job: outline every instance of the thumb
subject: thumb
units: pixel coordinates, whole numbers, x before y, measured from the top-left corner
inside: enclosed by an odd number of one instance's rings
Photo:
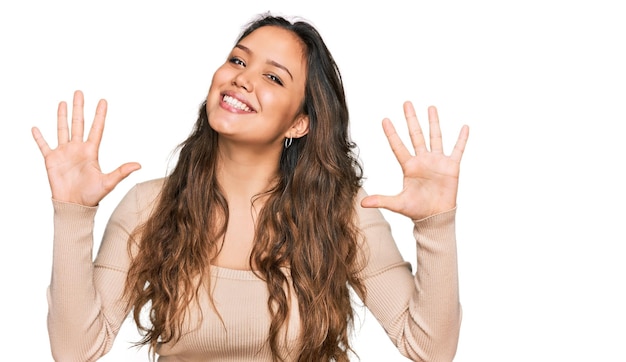
[[[361,206],[365,208],[383,208],[388,209],[393,211],[395,208],[393,207],[395,198],[391,196],[377,195],[371,195],[364,197],[361,201]]]
[[[140,169],[141,165],[135,162],[129,162],[131,163],[126,163],[122,165],[110,173],[106,175],[106,186],[105,184],[106,189],[111,190],[117,186],[121,181],[127,177],[133,172]]]

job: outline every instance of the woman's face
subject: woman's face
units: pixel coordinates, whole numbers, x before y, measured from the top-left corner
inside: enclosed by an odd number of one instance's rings
[[[300,137],[293,125],[299,126],[304,121],[308,130],[308,119],[299,113],[304,97],[306,77],[306,64],[302,43],[294,33],[278,27],[266,26],[257,29],[243,39],[234,47],[225,63],[215,71],[207,99],[207,112],[210,126],[223,137],[233,141],[261,147],[272,146],[282,146],[285,137]]]

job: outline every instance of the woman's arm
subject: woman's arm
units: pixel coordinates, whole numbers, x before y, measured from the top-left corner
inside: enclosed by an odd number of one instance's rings
[[[95,272],[92,260],[94,218],[98,204],[118,183],[141,166],[136,163],[125,163],[107,175],[101,171],[98,160],[99,147],[102,137],[107,109],[106,100],[99,100],[92,125],[86,139],[84,135],[85,122],[83,114],[84,100],[82,92],[76,91],[74,95],[71,119],[71,125],[68,125],[67,103],[60,101],[57,113],[57,147],[52,150],[36,126],[31,131],[44,159],[53,200],[54,220],[53,270],[48,294],[49,306],[48,324],[52,351],[56,360],[94,360],[108,350],[123,318],[119,310],[119,296],[116,290],[124,284],[117,281],[110,283],[102,282]],[[125,237],[120,234],[116,237],[106,237],[102,243],[119,242]]]
[[[415,361],[451,361],[455,355],[459,336],[461,317],[458,282],[456,246],[454,223],[455,209],[415,222],[414,234],[417,245],[417,270],[413,273],[411,265],[403,259],[394,241],[389,226],[378,209],[360,209],[359,213],[364,240],[363,249],[367,263],[362,276],[367,291],[363,302],[381,324],[401,354]]]
[[[403,171],[403,188],[396,196],[371,195],[360,195],[360,223],[365,236],[364,248],[367,264],[363,274],[366,288],[365,302],[380,321],[398,348],[404,355],[417,361],[451,361],[455,354],[460,326],[456,245],[454,221],[460,164],[469,134],[469,127],[463,126],[450,156],[444,155],[442,137],[436,107],[429,107],[429,146],[426,141],[411,102],[404,102],[404,111],[413,151],[407,149],[389,119],[383,119],[383,128],[391,148]],[[388,225],[378,210],[363,208],[384,208],[403,215],[414,221],[414,234],[417,245],[417,269],[414,276],[411,272],[410,264],[403,261],[393,240]]]
[[[93,237],[93,222],[96,208],[54,201],[55,212],[52,280],[48,292],[49,304],[48,327],[52,351],[56,360],[70,360],[95,361],[110,350],[124,320],[128,314],[127,301],[123,296],[127,273],[132,259],[128,249],[129,239],[138,225],[144,222],[149,215],[161,185],[160,179],[136,185],[128,192],[115,209],[108,222],[95,261],[92,261]]]

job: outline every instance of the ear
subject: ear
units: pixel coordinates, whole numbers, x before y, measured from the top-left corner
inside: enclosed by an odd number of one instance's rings
[[[309,130],[309,117],[303,114],[298,116],[294,122],[285,135],[286,138],[300,138],[308,134]]]

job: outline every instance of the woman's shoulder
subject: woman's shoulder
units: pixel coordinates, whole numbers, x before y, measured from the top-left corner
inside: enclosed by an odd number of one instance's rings
[[[166,179],[165,177],[160,177],[162,178],[157,178],[144,181],[138,183],[132,188],[136,189],[136,192],[152,194],[158,194],[161,190]]]
[[[142,209],[153,204],[157,200],[166,178],[156,178],[136,183],[127,193],[122,202],[123,205],[128,203],[136,205],[137,208]]]

